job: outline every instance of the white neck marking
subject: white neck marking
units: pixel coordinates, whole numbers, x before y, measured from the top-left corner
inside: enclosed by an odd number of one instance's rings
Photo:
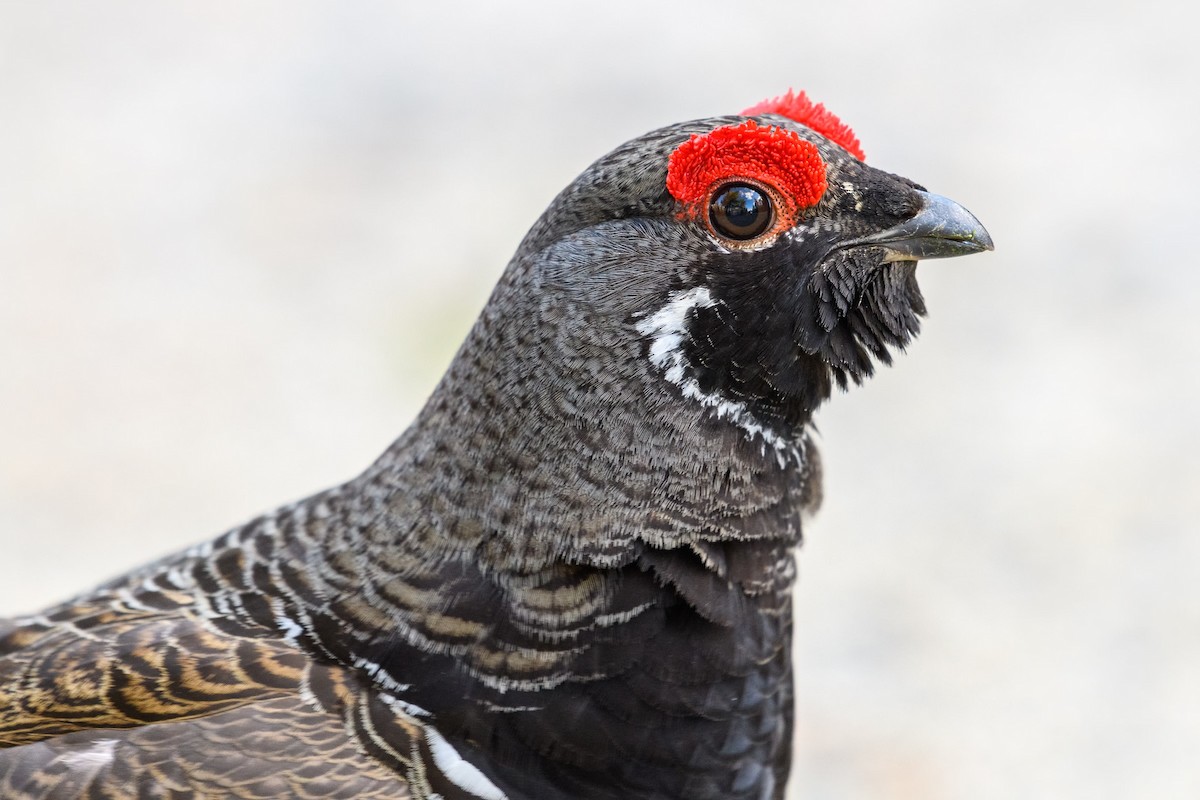
[[[712,409],[719,419],[727,419],[746,433],[748,440],[761,442],[764,454],[768,447],[774,450],[778,464],[782,469],[791,460],[798,466],[803,466],[802,445],[773,431],[759,423],[744,403],[728,399],[717,393],[704,393],[695,378],[687,376],[687,364],[683,344],[688,335],[687,326],[688,317],[693,309],[713,307],[717,305],[708,288],[701,286],[682,292],[673,292],[669,300],[662,308],[638,322],[637,331],[650,339],[650,360],[655,367],[663,371],[664,377],[682,390],[683,396],[699,402],[702,406]]]

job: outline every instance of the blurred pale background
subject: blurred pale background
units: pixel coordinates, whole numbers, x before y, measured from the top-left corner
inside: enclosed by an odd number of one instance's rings
[[[896,367],[821,412],[828,499],[800,555],[796,796],[811,798],[1200,797],[1200,531],[1200,348],[1196,243],[1200,66],[1190,6],[919,1],[876,8],[846,3],[438,3],[9,3],[0,12],[0,615],[30,610],[361,470],[409,421],[454,351],[520,237],[559,188],[606,150],[655,126],[735,110],[792,86],[805,88],[856,127],[871,161],[967,204],[993,232],[997,253],[920,268],[931,314],[922,337]]]

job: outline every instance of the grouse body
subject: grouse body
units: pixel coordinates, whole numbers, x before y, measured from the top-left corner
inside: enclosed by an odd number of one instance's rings
[[[916,260],[991,249],[986,231],[965,209],[905,179],[866,166],[854,134],[823,108],[791,93],[737,115],[698,120],[655,130],[603,156],[558,196],[525,238],[467,339],[416,421],[366,472],[343,485],[267,514],[206,543],[130,573],[43,613],[0,623],[0,798],[426,798],[499,800],[781,798],[788,773],[792,729],[791,596],[802,515],[820,500],[820,464],[808,430],[813,412],[838,387],[860,382],[915,335],[924,306],[915,279]]]

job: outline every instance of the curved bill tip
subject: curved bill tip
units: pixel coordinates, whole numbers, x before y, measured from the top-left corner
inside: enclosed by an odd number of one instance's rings
[[[927,192],[919,192],[923,207],[914,217],[896,226],[868,237],[858,243],[880,245],[887,249],[892,257],[887,260],[909,260],[952,257],[993,250],[994,245],[990,235],[979,220],[963,206],[945,197]]]

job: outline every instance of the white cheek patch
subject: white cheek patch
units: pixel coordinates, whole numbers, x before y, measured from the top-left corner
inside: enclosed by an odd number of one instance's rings
[[[695,308],[709,308],[715,305],[710,292],[706,287],[697,287],[685,292],[674,292],[667,304],[653,314],[639,322],[637,326],[638,332],[651,339],[650,360],[655,366],[663,370],[668,381],[683,387],[685,362],[682,345],[687,333],[686,326],[689,313]]]
[[[674,292],[666,305],[637,323],[637,331],[650,340],[649,358],[652,364],[661,371],[667,380],[681,389],[683,396],[713,410],[717,418],[727,420],[744,431],[749,441],[761,443],[764,455],[768,447],[775,451],[776,460],[781,469],[791,462],[803,467],[802,445],[765,427],[758,422],[744,403],[726,398],[718,393],[704,393],[695,379],[687,376],[687,362],[683,347],[684,341],[689,335],[687,329],[688,316],[696,308],[712,308],[717,304],[707,287],[700,286],[683,292]]]

